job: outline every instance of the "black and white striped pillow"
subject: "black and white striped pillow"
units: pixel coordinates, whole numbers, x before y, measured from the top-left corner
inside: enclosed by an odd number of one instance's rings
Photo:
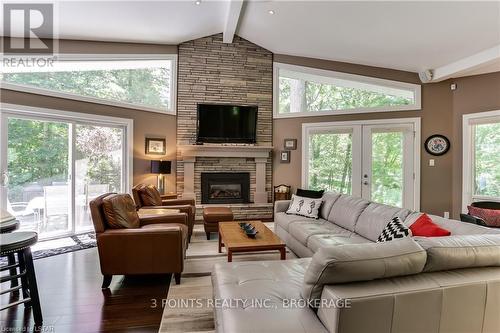
[[[402,238],[410,236],[410,230],[404,225],[399,217],[394,217],[386,226],[382,231],[376,242],[384,242]]]

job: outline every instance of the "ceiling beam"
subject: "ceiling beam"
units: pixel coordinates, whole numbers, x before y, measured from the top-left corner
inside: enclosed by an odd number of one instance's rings
[[[433,70],[432,82],[436,82],[445,80],[449,78],[459,77],[463,74],[498,61],[500,60],[500,44],[493,47],[451,63],[437,68]]]
[[[245,0],[229,0],[228,3],[228,9],[224,28],[223,35],[223,43],[232,43],[237,27],[239,19],[241,14],[243,2]]]

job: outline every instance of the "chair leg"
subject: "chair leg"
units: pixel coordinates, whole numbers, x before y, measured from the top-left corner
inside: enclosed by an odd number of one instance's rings
[[[33,312],[34,320],[35,324],[40,325],[42,324],[43,320],[41,309],[39,296],[38,292],[35,272],[33,262],[32,256],[30,248],[22,250],[22,253],[17,253],[24,256],[24,262],[26,266],[26,273],[28,282],[29,290]]]
[[[112,280],[112,275],[103,275],[103,280],[102,287],[100,288],[104,289],[107,289],[109,286]]]
[[[15,265],[16,263],[15,254],[13,253],[7,255],[8,263],[8,265]],[[15,267],[11,268],[9,270],[10,277],[11,276],[17,275],[17,268]],[[13,279],[10,284],[11,288],[19,286],[18,285],[18,279]]]
[[[27,272],[25,260],[24,256],[20,253],[18,253],[18,259],[19,263],[20,273],[25,272],[25,274],[21,276],[21,281],[23,298],[27,298],[30,297],[29,288],[29,283],[27,277]],[[24,307],[28,307],[32,305],[29,303],[24,303]]]
[[[176,284],[179,285],[181,281],[181,273],[174,273],[174,276]]]

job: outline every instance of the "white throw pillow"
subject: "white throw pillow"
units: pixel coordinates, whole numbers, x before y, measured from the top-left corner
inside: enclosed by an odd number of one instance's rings
[[[319,209],[322,203],[322,199],[316,199],[292,195],[291,201],[288,209],[285,214],[291,214],[303,216],[305,217],[318,219]]]

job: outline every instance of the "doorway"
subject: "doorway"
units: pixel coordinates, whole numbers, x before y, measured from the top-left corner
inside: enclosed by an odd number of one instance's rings
[[[1,158],[0,163],[0,185],[1,189],[0,207],[16,217],[20,223],[20,229],[37,231],[41,239],[55,238],[93,230],[88,202],[100,195],[109,192],[128,192],[131,172],[130,134],[132,130],[132,120],[74,113],[63,111],[30,108],[21,106],[1,106],[0,117],[1,134],[0,143]]]
[[[303,124],[303,138],[302,184],[305,188],[322,189],[359,196],[375,202],[417,210],[419,206],[419,182],[420,160],[419,144],[420,140],[420,118],[405,118],[403,119],[393,119],[366,121],[338,122]]]

